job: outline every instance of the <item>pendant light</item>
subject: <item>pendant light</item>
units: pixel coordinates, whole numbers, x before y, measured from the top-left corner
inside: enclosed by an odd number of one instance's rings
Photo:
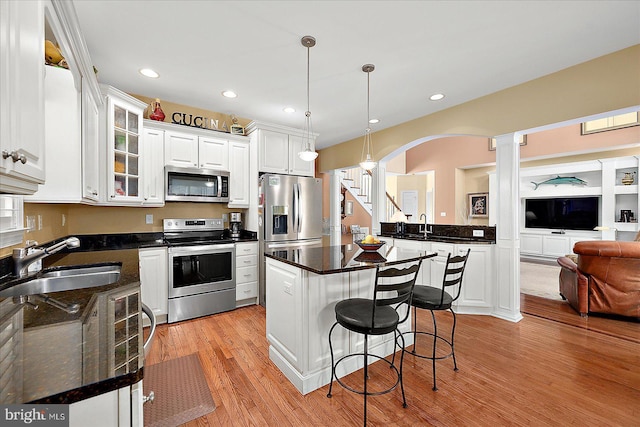
[[[365,135],[362,152],[360,166],[363,169],[370,171],[375,168],[377,163],[373,158],[371,154],[371,134],[370,122],[369,97],[370,93],[369,86],[369,80],[370,74],[376,67],[372,64],[366,64],[361,67],[363,72],[367,73],[367,126],[365,130]],[[365,155],[365,150],[366,152],[366,158]]]
[[[304,150],[299,152],[298,155],[301,160],[309,162],[313,161],[317,158],[318,154],[317,152],[311,150],[311,141],[313,133],[309,103],[309,53],[311,47],[315,46],[316,42],[315,38],[311,36],[304,36],[301,40],[302,45],[307,48],[307,109],[305,113],[305,124],[303,138]]]

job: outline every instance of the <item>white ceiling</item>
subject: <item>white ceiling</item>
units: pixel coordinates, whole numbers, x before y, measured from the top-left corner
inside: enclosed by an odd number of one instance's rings
[[[246,118],[303,128],[306,105],[306,76],[307,52],[300,42],[302,35],[313,35],[318,42],[310,51],[310,102],[314,132],[319,133],[317,148],[323,148],[363,135],[366,124],[366,77],[361,65],[372,62],[376,68],[371,75],[371,116],[381,120],[371,128],[375,131],[441,110],[630,46],[640,43],[640,1],[229,1],[122,1],[74,0],[77,15],[100,81],[129,92]],[[137,72],[146,66],[160,72],[160,79],[147,79]],[[230,100],[220,95],[225,88],[238,92],[238,97]],[[429,96],[440,91],[447,97],[439,102],[428,101]],[[283,113],[285,105],[297,108],[294,114]]]

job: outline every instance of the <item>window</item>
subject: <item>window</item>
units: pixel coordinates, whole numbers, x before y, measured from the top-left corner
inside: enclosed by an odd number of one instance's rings
[[[639,112],[632,112],[594,120],[583,122],[581,125],[581,134],[583,135],[600,132],[623,128],[632,126],[636,126],[640,124],[639,116]]]
[[[24,229],[23,224],[23,200],[22,196],[8,195],[0,195],[0,247],[2,248],[18,244],[22,242]]]

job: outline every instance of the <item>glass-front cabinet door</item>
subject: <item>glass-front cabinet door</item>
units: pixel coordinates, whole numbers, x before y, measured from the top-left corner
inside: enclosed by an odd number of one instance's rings
[[[143,112],[146,105],[138,100],[111,87],[107,87],[107,109],[108,113],[107,128],[107,153],[109,153],[107,177],[108,189],[108,202],[141,202],[143,197],[142,190],[143,146],[142,142],[143,128]]]

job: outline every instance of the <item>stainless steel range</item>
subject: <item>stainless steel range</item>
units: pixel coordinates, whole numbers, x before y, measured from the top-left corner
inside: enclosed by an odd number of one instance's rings
[[[168,319],[169,323],[212,314],[235,309],[236,299],[235,260],[235,245],[231,239],[227,237],[222,219],[163,219],[164,238],[168,248],[169,282]]]

